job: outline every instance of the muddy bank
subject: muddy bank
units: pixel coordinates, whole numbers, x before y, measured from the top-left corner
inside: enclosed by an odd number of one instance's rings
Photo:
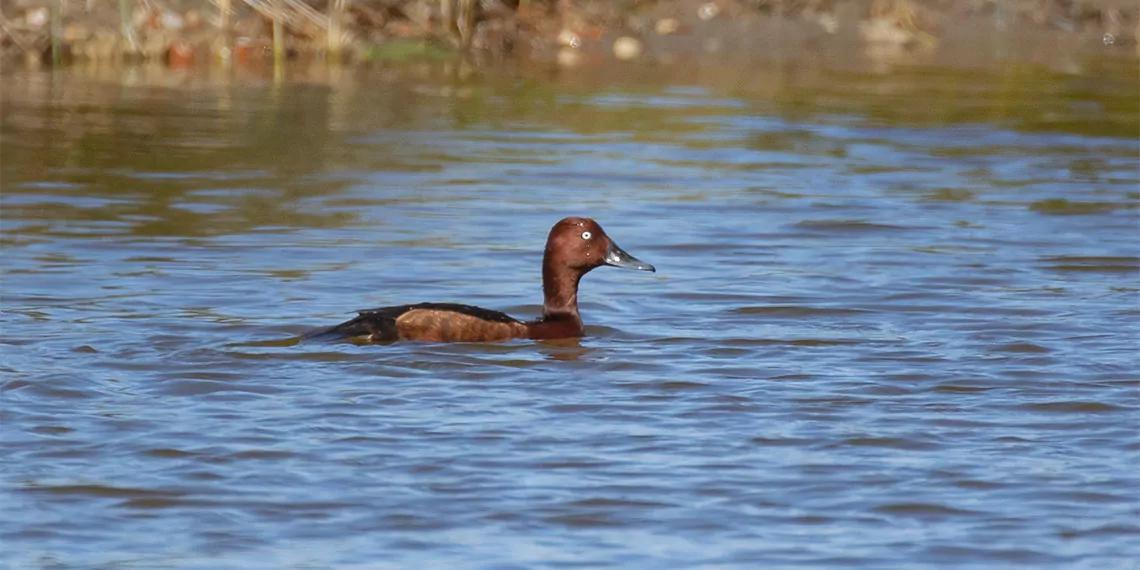
[[[1124,0],[961,0],[919,3],[908,0],[816,0],[800,1],[666,0],[651,2],[472,0],[327,0],[160,0],[104,2],[65,0],[4,0],[0,36],[4,69],[85,63],[157,62],[173,67],[193,67],[211,63],[256,66],[306,59],[357,63],[466,55],[475,58],[522,58],[574,66],[614,58],[667,64],[713,58],[720,60],[790,60],[824,58],[842,64],[845,58],[974,66],[1000,59],[1040,62],[1063,68],[1074,55],[1093,51],[1137,55],[1140,3]]]

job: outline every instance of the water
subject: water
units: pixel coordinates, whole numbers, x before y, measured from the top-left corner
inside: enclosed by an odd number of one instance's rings
[[[600,567],[1135,568],[1140,562],[1138,339],[1140,335],[1139,114],[1134,61],[1101,60],[1080,77],[1016,66],[992,71],[905,70],[895,73],[705,70],[693,76],[624,67],[553,74],[522,69],[468,73],[449,68],[398,67],[273,83],[171,75],[98,81],[80,73],[9,76],[3,81],[3,272],[0,565],[12,568],[477,568]],[[310,327],[340,322],[358,308],[423,301],[461,301],[533,318],[540,311],[540,251],[549,226],[565,215],[595,216],[624,249],[659,268],[656,275],[602,268],[586,277],[580,298],[589,336],[577,342],[363,346],[289,341]]]

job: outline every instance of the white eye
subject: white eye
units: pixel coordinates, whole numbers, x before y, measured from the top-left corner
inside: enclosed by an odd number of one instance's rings
[[[581,234],[582,239],[587,240],[591,239],[592,235],[591,231],[586,231]]]

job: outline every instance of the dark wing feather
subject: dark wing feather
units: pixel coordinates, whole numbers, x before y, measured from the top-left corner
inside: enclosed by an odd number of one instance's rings
[[[303,335],[302,339],[327,339],[336,338],[367,337],[376,341],[393,341],[398,339],[398,333],[396,325],[396,319],[410,308],[407,304],[403,306],[388,307],[364,311],[360,311],[357,317],[337,325],[313,330]]]
[[[453,303],[428,303],[423,303],[359,310],[357,317],[336,326],[314,330],[303,335],[302,339],[323,338],[343,338],[368,336],[372,341],[382,342],[399,340],[399,335],[396,320],[406,312],[417,309],[456,312],[492,322],[507,323],[517,323],[517,319],[501,312],[468,305]]]

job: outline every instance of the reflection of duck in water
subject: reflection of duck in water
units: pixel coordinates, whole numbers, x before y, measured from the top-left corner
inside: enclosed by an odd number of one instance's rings
[[[422,303],[363,310],[356,318],[335,326],[307,333],[303,338],[358,338],[374,342],[409,340],[437,342],[478,342],[501,341],[513,338],[546,339],[582,337],[585,331],[578,311],[577,296],[579,279],[594,268],[604,265],[655,272],[654,266],[642,262],[624,251],[607,236],[599,224],[588,218],[570,217],[560,221],[551,229],[544,252],[543,267],[544,309],[542,317],[532,322],[521,322],[504,313],[467,305],[448,303]]]

